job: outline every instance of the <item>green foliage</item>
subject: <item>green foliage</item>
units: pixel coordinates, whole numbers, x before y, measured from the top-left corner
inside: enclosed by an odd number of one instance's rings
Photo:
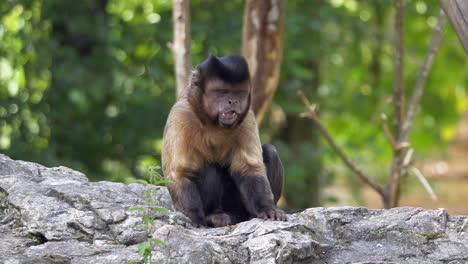
[[[154,222],[156,218],[152,212],[161,212],[165,213],[170,214],[170,211],[164,208],[155,207],[158,202],[156,198],[157,192],[155,189],[147,188],[144,197],[147,207],[141,207],[129,208],[128,211],[144,211],[144,214],[142,216],[142,223],[145,230],[149,233],[154,233]],[[141,258],[142,263],[147,264],[155,264],[160,262],[152,261],[153,253],[153,247],[151,244],[151,242],[166,246],[166,245],[162,240],[154,238],[148,238],[146,242],[142,242],[138,244],[138,251]],[[145,183],[145,185],[151,184],[156,185],[161,185],[170,181],[164,180],[163,176],[159,172],[160,168],[156,166],[151,166],[146,170],[149,172],[148,177],[148,183]],[[125,263],[127,264],[135,263],[139,260],[135,260]]]
[[[163,127],[168,113],[175,99],[175,90],[172,54],[167,44],[172,41],[171,0],[86,0],[80,1],[44,0],[0,0],[0,151],[14,158],[38,162],[50,166],[65,165],[84,172],[93,180],[107,180],[129,182],[144,181],[150,173],[144,169],[150,164],[160,165]],[[383,183],[390,169],[384,169],[391,157],[391,151],[384,135],[379,117],[382,112],[391,117],[393,109],[390,99],[393,86],[393,0],[328,0],[323,1],[288,1],[281,80],[272,109],[261,126],[262,139],[278,146],[286,169],[286,197],[291,207],[302,207],[319,204],[321,200],[332,198],[319,195],[318,186],[332,184],[336,178],[348,175],[334,153],[322,141],[310,122],[296,116],[305,109],[296,94],[299,89],[320,106],[321,119],[346,152],[370,174]],[[410,140],[420,157],[439,150],[455,135],[454,123],[467,108],[466,92],[468,80],[466,56],[451,27],[447,26],[443,41],[427,83],[424,97],[418,111]],[[211,53],[219,54],[240,53],[244,1],[193,0],[191,4],[192,20],[192,52],[194,65]],[[407,2],[405,38],[406,48],[405,88],[408,96],[430,41],[439,5],[436,0]]]
[[[360,167],[379,182],[385,183],[388,178],[392,151],[383,132],[380,114],[384,113],[391,117],[393,110],[391,100],[394,75],[394,34],[393,29],[394,3],[389,0],[375,1],[331,0],[308,4],[303,1],[289,1],[284,43],[285,50],[280,87],[272,103],[282,108],[289,122],[277,134],[267,137],[285,139],[284,135],[292,132],[290,119],[305,110],[296,94],[297,90],[303,90],[312,101],[320,105],[319,114],[324,124],[336,140]],[[466,85],[468,81],[466,56],[452,28],[447,24],[442,43],[427,81],[424,95],[413,125],[410,140],[418,158],[442,150],[446,143],[454,138],[456,122],[467,108]],[[407,1],[405,37],[406,50],[405,57],[406,96],[410,95],[418,72],[428,48],[440,6],[437,1]],[[285,162],[287,177],[286,193],[288,198],[298,192],[298,185],[306,183],[310,191],[318,188],[308,184],[310,174],[309,170],[301,172],[294,169],[305,164],[321,164],[318,183],[327,184],[334,181],[329,178],[343,177],[350,183],[356,182],[356,177],[343,168],[343,164],[320,136],[320,141],[306,154]],[[302,125],[303,135],[294,136],[313,143],[313,139],[306,139],[313,129],[312,124]],[[287,148],[295,148],[287,140]],[[313,154],[319,149],[320,156]],[[327,200],[332,197],[320,197]]]

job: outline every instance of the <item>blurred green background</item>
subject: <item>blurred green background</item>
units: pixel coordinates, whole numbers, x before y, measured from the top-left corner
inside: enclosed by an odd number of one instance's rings
[[[175,86],[173,56],[167,44],[172,41],[172,0],[0,0],[0,152],[17,159],[37,162],[49,166],[64,165],[83,172],[93,181],[102,180],[129,182],[145,177],[147,166],[159,165],[163,129],[168,112],[175,99]],[[320,105],[320,116],[329,131],[355,162],[379,182],[385,183],[390,171],[389,166],[392,152],[382,130],[381,113],[392,114],[394,14],[393,0],[289,0],[287,6],[283,59],[279,89],[260,129],[263,142],[275,144],[279,150],[287,173],[285,196],[286,206],[292,208],[334,204],[373,205],[372,199],[323,140],[309,121],[298,117],[304,106],[295,94],[302,89],[312,101]],[[454,140],[462,115],[467,109],[468,64],[467,57],[448,22],[442,42],[426,85],[426,90],[415,120],[410,140],[420,161],[435,157],[443,159],[447,156],[447,144]],[[195,66],[211,52],[220,56],[240,52],[244,1],[192,0],[191,4],[192,60]],[[413,85],[429,44],[440,6],[436,0],[418,1],[407,1],[405,39],[406,48],[405,69],[407,96]],[[424,191],[409,179],[404,193],[420,192],[424,200]]]

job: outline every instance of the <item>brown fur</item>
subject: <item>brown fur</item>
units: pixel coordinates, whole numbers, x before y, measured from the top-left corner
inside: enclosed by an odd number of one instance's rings
[[[251,98],[251,89],[249,79],[233,81],[226,81],[217,76],[206,77],[199,68],[194,72],[189,86],[170,111],[164,132],[162,158],[164,176],[171,181],[168,187],[176,209],[184,213],[198,225],[220,226],[234,223],[254,217],[260,217],[275,220],[287,220],[284,212],[276,207],[269,178],[279,175],[274,181],[276,191],[281,192],[283,175],[282,167],[279,158],[269,158],[275,161],[267,164],[276,164],[282,168],[267,173],[264,155],[277,157],[277,153],[270,150],[263,154],[255,116],[250,106]],[[224,208],[232,211],[223,212]],[[221,76],[230,75],[225,72]],[[240,205],[234,207],[232,203]]]
[[[191,172],[199,171],[207,163],[218,163],[222,165],[231,165],[230,168],[231,173],[237,173],[244,176],[251,176],[266,175],[265,167],[263,163],[262,152],[257,126],[253,112],[249,108],[243,121],[236,127],[229,129],[222,128],[208,122],[203,123],[203,119],[199,118],[186,97],[181,97],[173,107],[169,115],[164,133],[163,150],[163,170],[166,177],[172,181],[179,181],[189,176]]]

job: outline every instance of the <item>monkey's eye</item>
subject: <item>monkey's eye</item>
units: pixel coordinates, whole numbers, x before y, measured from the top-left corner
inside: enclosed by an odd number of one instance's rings
[[[229,93],[229,90],[225,89],[217,89],[216,88],[215,93],[220,94],[225,94]]]
[[[248,95],[248,91],[239,91],[237,94],[240,96],[247,96]]]

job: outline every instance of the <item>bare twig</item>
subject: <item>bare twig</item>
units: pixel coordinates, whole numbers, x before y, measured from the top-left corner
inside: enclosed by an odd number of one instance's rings
[[[402,166],[405,167],[409,166],[412,160],[412,156],[414,152],[414,150],[415,149],[411,148],[406,152],[405,158],[404,158]]]
[[[394,3],[396,4],[395,25],[395,77],[393,98],[394,110],[394,134],[397,141],[396,143],[393,148],[394,152],[391,169],[390,181],[387,187],[386,191],[388,195],[384,203],[386,208],[392,207],[396,205],[398,200],[398,196],[401,174],[401,166],[403,151],[402,146],[397,147],[401,141],[398,141],[400,137],[403,120],[404,92],[404,63],[403,59],[404,55],[404,18],[405,4],[404,0],[398,0]]]
[[[429,71],[432,66],[433,61],[441,40],[442,32],[445,21],[445,13],[441,10],[436,28],[435,28],[429,50],[421,67],[410,101],[408,105],[408,109],[405,115],[401,129],[397,136],[397,146],[401,144],[406,145],[408,139],[409,133],[416,111],[417,107],[422,96],[425,82],[427,79]],[[403,157],[403,149],[397,150],[392,161],[391,174],[391,181],[390,181],[386,191],[389,195],[390,200],[384,207],[392,207],[397,206],[398,202],[401,178],[403,166],[402,167]]]
[[[361,169],[356,166],[344,152],[337,144],[329,133],[323,125],[317,116],[316,113],[317,106],[315,104],[311,104],[307,98],[302,91],[299,91],[298,94],[301,99],[306,106],[307,107],[307,111],[300,114],[300,117],[304,118],[308,118],[313,121],[313,122],[325,138],[330,145],[335,151],[346,165],[350,169],[365,183],[369,185],[373,189],[381,195],[383,196],[383,190],[380,186],[375,183],[366,175],[364,173]]]
[[[403,120],[404,96],[404,63],[403,59],[404,55],[404,22],[405,0],[397,0],[396,3],[395,28],[396,35],[395,40],[395,47],[396,51],[395,58],[395,78],[393,99],[394,107],[394,123],[395,127],[394,131],[394,135],[398,138],[401,130]]]
[[[383,124],[383,128],[386,136],[390,143],[392,147],[392,149],[395,149],[396,143],[395,139],[392,134],[388,125],[388,120],[387,116],[383,113],[382,112],[381,117]]]
[[[395,115],[395,136],[393,136],[388,126],[386,115],[382,117],[385,133],[394,150],[394,154],[391,171],[391,178],[388,185],[385,189],[372,181],[361,169],[357,167],[337,144],[318,118],[316,112],[317,106],[311,103],[300,90],[298,94],[301,99],[308,109],[299,116],[311,119],[330,145],[344,162],[348,168],[352,170],[361,180],[381,195],[385,208],[395,207],[398,203],[400,187],[400,182],[402,175],[407,175],[414,149],[405,150],[411,145],[407,142],[410,129],[415,115],[416,109],[423,93],[423,89],[433,62],[435,54],[440,43],[445,19],[445,15],[441,9],[439,17],[427,55],[422,65],[405,115],[403,116],[403,107],[404,103],[403,90],[403,23],[404,0],[397,0],[397,17],[395,26],[397,31],[397,40],[395,44],[397,52],[395,63],[395,88],[394,93]],[[433,199],[437,199],[432,189],[425,178],[416,168],[411,168]]]
[[[417,168],[413,167],[411,170],[417,177],[422,184],[425,189],[431,197],[431,198],[433,201],[437,201],[438,200],[436,195],[426,178],[424,176]]]
[[[402,133],[400,134],[399,141],[406,141],[408,137],[409,133],[416,111],[417,107],[422,96],[424,90],[424,86],[433,63],[434,58],[440,44],[445,23],[445,12],[441,9],[439,13],[438,22],[435,28],[429,50],[421,67],[417,79],[410,101],[408,105],[408,109],[406,113],[402,128]]]

